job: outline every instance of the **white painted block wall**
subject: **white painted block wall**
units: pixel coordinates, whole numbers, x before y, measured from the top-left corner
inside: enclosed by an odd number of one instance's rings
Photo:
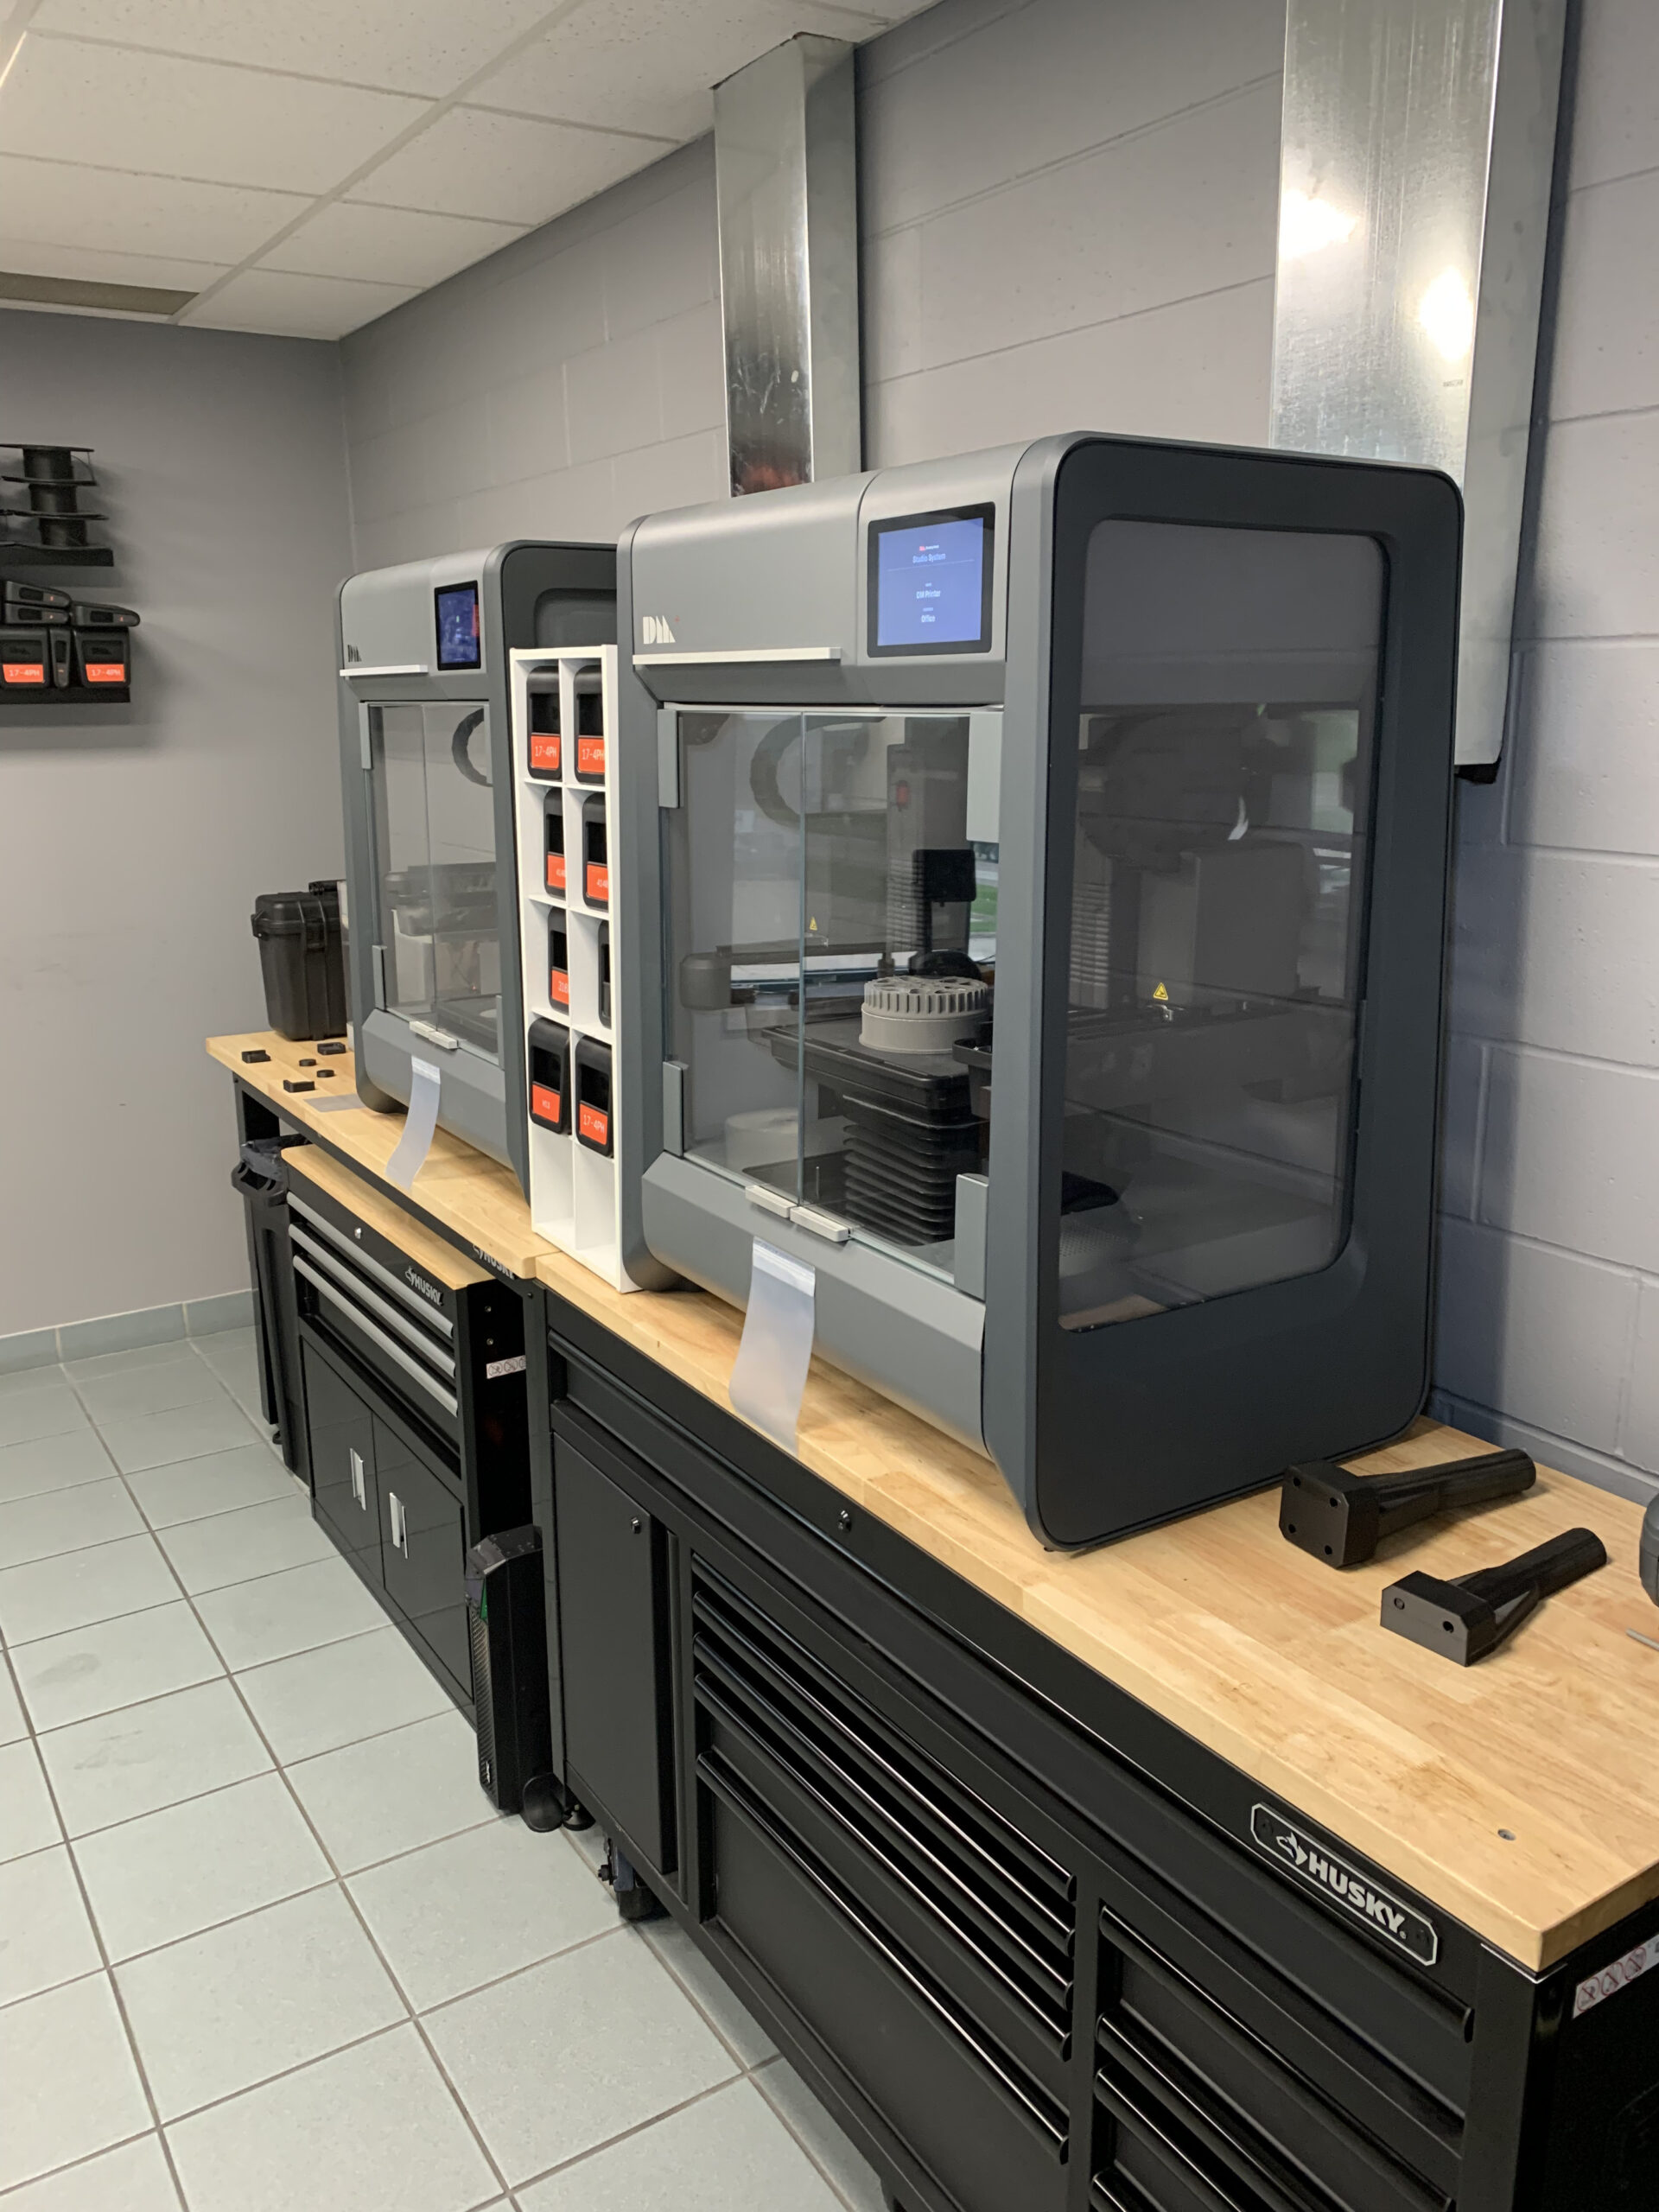
[[[1644,1497],[1659,1475],[1659,6],[1652,0],[1585,0],[1572,105],[1554,328],[1541,365],[1547,419],[1535,536],[1523,569],[1522,678],[1503,766],[1494,786],[1463,788],[1457,876],[1437,1387],[1440,1408],[1478,1433],[1535,1447],[1548,1460]]]

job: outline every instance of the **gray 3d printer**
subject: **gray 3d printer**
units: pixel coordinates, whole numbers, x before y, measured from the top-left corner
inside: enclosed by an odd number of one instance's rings
[[[1160,1521],[1399,1431],[1421,1406],[1427,1374],[1460,524],[1458,492],[1435,474],[1357,462],[1074,435],[645,518],[619,548],[624,800],[616,831],[638,952],[620,978],[621,1033],[641,1042],[622,1067],[624,1245],[637,1276],[671,1269],[741,1304],[758,1237],[816,1268],[817,1345],[827,1357],[993,1458],[1046,1543],[1074,1547]]]
[[[358,1091],[367,1104],[385,1110],[410,1100],[412,1056],[440,1067],[442,1124],[512,1168],[528,1186],[524,1070],[509,724],[508,652],[518,647],[592,646],[614,639],[615,555],[609,546],[519,542],[360,574],[346,581],[340,595],[340,713],[347,868],[350,973]]]

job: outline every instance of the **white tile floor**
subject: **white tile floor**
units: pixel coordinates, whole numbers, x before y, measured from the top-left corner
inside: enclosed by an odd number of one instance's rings
[[[0,2212],[880,2212],[876,2178],[677,1927],[624,1928],[594,1873],[596,1837],[543,1836],[493,1815],[476,1784],[471,1732],[316,1529],[259,1421],[251,1332],[241,1331],[0,1376]]]

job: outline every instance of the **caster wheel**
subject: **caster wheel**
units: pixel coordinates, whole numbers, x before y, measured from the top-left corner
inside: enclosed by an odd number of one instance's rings
[[[594,1826],[593,1815],[577,1802],[573,1799],[569,1802],[569,1808],[564,1816],[564,1826],[574,1831],[582,1831],[590,1828]]]
[[[664,1908],[613,1840],[607,1839],[607,1855],[599,1870],[599,1878],[612,1886],[619,1916],[626,1922],[643,1922],[664,1916]]]
[[[537,1833],[553,1832],[566,1823],[570,1804],[563,1788],[550,1773],[533,1777],[524,1787],[520,1812],[526,1827]]]

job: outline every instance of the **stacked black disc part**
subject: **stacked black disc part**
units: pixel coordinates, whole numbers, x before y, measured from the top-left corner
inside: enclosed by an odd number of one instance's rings
[[[8,456],[0,469],[0,482],[7,487],[3,505],[0,505],[10,543],[52,550],[91,549],[88,524],[106,518],[82,502],[97,481],[90,462],[90,448],[27,444],[0,449]]]

